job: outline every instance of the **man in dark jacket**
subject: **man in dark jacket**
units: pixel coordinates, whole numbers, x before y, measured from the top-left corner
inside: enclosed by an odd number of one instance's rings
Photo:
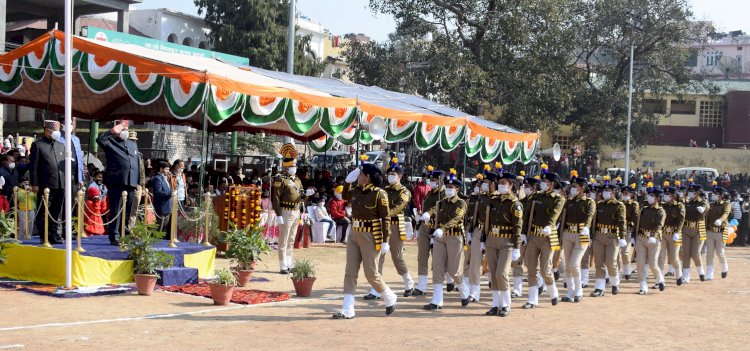
[[[123,218],[119,216],[122,205],[122,191],[127,192],[125,211],[125,218],[130,218],[136,185],[140,184],[139,152],[136,143],[128,138],[128,121],[120,121],[110,130],[100,135],[97,140],[98,145],[104,150],[107,164],[105,182],[109,190],[109,219],[110,223],[107,230],[111,245],[120,245],[117,239],[118,233],[121,237],[127,233],[119,233]],[[118,219],[113,221],[114,217]]]
[[[158,161],[158,173],[153,177],[151,186],[153,193],[153,202],[154,210],[160,219],[160,230],[169,234],[171,221],[172,203],[172,194],[173,190],[168,179],[170,165],[165,161]]]
[[[18,171],[15,167],[15,160],[13,156],[8,154],[0,156],[0,174],[5,180],[5,184],[2,188],[2,194],[10,203],[11,208],[13,208],[13,188],[19,185],[19,175]]]
[[[44,137],[38,139],[32,144],[30,152],[30,181],[33,191],[37,193],[37,199],[36,208],[42,208],[44,189],[50,189],[49,198],[49,243],[54,244],[62,244],[62,238],[59,232],[59,226],[60,216],[63,210],[65,181],[64,171],[65,167],[64,159],[65,147],[60,141],[60,125],[58,121],[46,120],[44,124]],[[40,211],[40,215],[36,216],[36,226],[43,244],[44,222],[44,214]]]

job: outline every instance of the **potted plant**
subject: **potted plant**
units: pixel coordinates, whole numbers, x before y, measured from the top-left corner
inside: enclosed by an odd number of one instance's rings
[[[256,226],[248,226],[242,229],[230,222],[230,229],[224,233],[224,240],[230,245],[226,253],[226,257],[230,259],[235,266],[238,276],[238,283],[240,287],[246,287],[251,278],[257,262],[262,260],[261,256],[270,252],[270,248],[263,235],[263,228]]]
[[[291,272],[291,277],[297,296],[302,297],[307,297],[311,295],[312,287],[315,280],[316,280],[315,275],[317,271],[317,266],[307,259],[303,259],[301,260],[295,260]]]
[[[211,295],[215,305],[227,305],[231,300],[234,288],[237,283],[237,281],[232,271],[227,268],[224,268],[216,271],[216,277],[208,283],[209,284]]]
[[[0,213],[0,231],[0,250],[0,265],[5,264],[7,259],[7,253],[4,252],[10,244],[16,244],[19,242],[12,238],[12,230],[1,230],[8,226],[8,221],[12,227],[12,219],[1,212]]]
[[[131,229],[130,235],[123,236],[120,243],[120,249],[128,253],[130,258],[133,262],[134,279],[139,295],[144,295],[148,296],[152,294],[157,280],[156,270],[160,268],[169,268],[173,263],[174,257],[163,251],[157,250],[153,247],[166,233],[155,230],[156,224],[148,225],[139,220]]]

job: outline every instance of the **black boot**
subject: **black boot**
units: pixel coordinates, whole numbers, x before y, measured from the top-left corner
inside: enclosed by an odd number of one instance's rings
[[[613,285],[612,288],[612,295],[616,295],[619,294],[619,289],[618,287]]]
[[[374,295],[370,293],[369,293],[362,298],[367,301],[373,300],[377,300],[381,299],[381,297]]]
[[[455,283],[448,283],[446,286],[446,291],[448,292],[452,292],[455,288],[456,287]]]
[[[725,279],[728,275],[728,271],[726,272],[722,272],[721,275],[722,279]]]
[[[493,307],[485,313],[485,315],[490,316],[494,316],[498,315],[499,309],[498,307]]]
[[[423,309],[430,311],[441,310],[442,308],[442,306],[435,305],[435,304],[430,303],[428,304],[423,306]]]
[[[408,297],[412,296],[415,292],[415,290],[416,289],[412,288],[404,291],[404,297]]]
[[[603,296],[603,290],[597,289],[596,289],[589,295],[592,297],[599,297]]]

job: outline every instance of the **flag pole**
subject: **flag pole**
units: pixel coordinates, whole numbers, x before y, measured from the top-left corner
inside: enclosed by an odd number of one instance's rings
[[[65,144],[65,174],[63,190],[65,195],[65,288],[72,288],[72,191],[73,187],[72,176],[72,166],[71,162],[72,156],[71,143],[72,121],[72,57],[73,50],[72,46],[73,24],[73,0],[65,0],[64,30],[65,38],[64,48],[65,48],[64,84]]]

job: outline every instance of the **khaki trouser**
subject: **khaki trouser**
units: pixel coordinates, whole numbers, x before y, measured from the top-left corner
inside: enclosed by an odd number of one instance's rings
[[[658,283],[664,282],[662,272],[658,266],[657,259],[661,244],[659,240],[652,244],[648,243],[648,239],[641,236],[638,236],[636,240],[636,257],[639,277],[642,282],[647,281],[648,275],[648,271],[645,269],[647,264]]]
[[[594,238],[593,243],[593,251],[596,269],[596,279],[606,279],[607,275],[614,276],[618,274],[617,265],[617,259],[619,246],[619,242],[618,238],[612,237],[601,233],[597,233]]]
[[[666,265],[667,261],[674,268],[676,277],[681,277],[682,268],[679,255],[681,244],[676,244],[673,238],[673,233],[665,233],[661,243],[661,248],[660,253],[658,259],[658,264],[660,268],[663,271],[667,270]]]
[[[528,271],[528,283],[530,287],[538,287],[537,272],[541,274],[545,284],[550,285],[554,283],[554,279],[551,267],[551,262],[553,251],[550,246],[549,237],[531,235],[527,237],[528,241],[524,259],[524,263]]]
[[[624,248],[620,248],[619,252],[618,263],[618,267],[622,269],[626,274],[630,274],[632,271],[630,267],[632,259],[632,248],[630,244],[630,240],[631,236],[629,232],[626,239],[628,243]]]
[[[582,245],[580,241],[580,235],[577,233],[572,233],[565,231],[562,237],[562,247],[566,268],[564,276],[569,279],[572,278],[580,278],[581,272],[581,261],[583,256],[589,245],[588,244]]]
[[[707,236],[706,243],[707,247],[706,262],[706,266],[712,266],[715,253],[719,257],[719,261],[722,266],[722,269],[727,266],[727,261],[724,250],[725,244],[721,233],[711,231],[707,231]]]
[[[419,229],[417,241],[418,251],[418,276],[427,276],[429,269],[428,263],[431,249],[430,248],[430,241],[432,238],[432,229],[428,228],[427,223],[422,223]]]
[[[286,262],[288,256],[291,259],[294,242],[297,234],[299,224],[300,212],[299,210],[293,210],[283,209],[281,215],[285,222],[279,226],[278,251],[279,261]]]
[[[375,242],[372,233],[363,232],[352,230],[346,245],[346,262],[344,282],[344,294],[356,294],[357,280],[359,273],[360,265],[363,267],[364,273],[367,280],[373,289],[382,294],[388,288],[378,271],[378,263],[380,251],[375,249]]]
[[[584,252],[584,253],[581,260],[581,269],[590,269],[591,262],[591,258],[593,253],[593,245],[588,245],[588,246]]]
[[[469,279],[469,285],[480,285],[481,281],[482,258],[481,245],[481,238],[482,232],[478,229],[473,230],[472,240],[467,253],[466,251],[463,270],[463,275]]]
[[[138,209],[142,198],[143,192],[141,187],[136,188],[135,193],[133,200],[131,214],[128,220],[128,228],[132,228],[135,224],[137,220],[138,214]],[[144,218],[146,216],[144,212]]]
[[[409,272],[403,256],[404,241],[401,240],[399,232],[399,227],[398,223],[390,224],[390,234],[388,241],[390,248],[390,255],[397,272],[401,276]],[[378,272],[382,275],[386,254],[380,254],[378,262]]]
[[[463,236],[446,236],[439,238],[435,238],[433,245],[433,284],[444,284],[446,272],[453,278],[455,282],[459,283],[463,281],[461,265],[463,261]]]
[[[490,276],[492,291],[510,291],[509,277],[512,257],[513,243],[511,239],[488,236],[485,244]]]
[[[683,243],[682,246],[681,263],[684,269],[689,269],[691,266],[691,258],[696,267],[702,267],[702,261],[701,252],[704,241],[700,239],[698,229],[684,227],[682,235],[682,239]]]

